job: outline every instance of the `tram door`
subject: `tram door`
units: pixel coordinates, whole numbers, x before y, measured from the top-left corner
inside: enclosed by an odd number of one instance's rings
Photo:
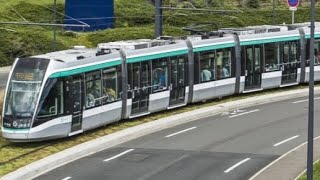
[[[283,85],[284,84],[296,83],[297,81],[297,69],[299,65],[299,61],[296,60],[298,59],[297,54],[298,46],[296,42],[288,42],[284,44],[283,43],[282,64],[282,80],[281,84]]]
[[[187,60],[186,56],[178,56],[176,57],[171,57],[170,60],[170,100],[169,105],[172,106],[176,105],[177,104],[181,104],[185,103],[185,89],[187,84],[187,80],[186,73],[187,70],[185,66],[187,62]]]
[[[137,114],[141,113],[148,112],[149,98],[150,90],[150,78],[151,80],[150,73],[150,68],[149,63],[147,60],[146,62],[142,62],[131,64],[129,68],[129,76],[131,76],[131,78],[129,78],[129,82],[132,94],[132,108],[131,113],[133,114]]]
[[[84,90],[83,85],[82,78],[80,77],[75,77],[74,79],[73,77],[72,90],[72,119],[71,132],[81,130],[82,126],[82,108],[83,104],[82,100],[83,88]]]
[[[246,70],[245,84],[245,90],[256,89],[262,88],[261,87],[261,78],[262,70],[261,66],[262,54],[262,47],[260,46],[254,46],[252,47],[247,47],[245,48],[246,58],[246,63],[245,61],[246,66]]]

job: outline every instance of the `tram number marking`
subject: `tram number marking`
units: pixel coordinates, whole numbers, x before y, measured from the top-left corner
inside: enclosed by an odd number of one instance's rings
[[[69,118],[67,117],[62,117],[61,119],[61,123],[65,123],[69,122]]]

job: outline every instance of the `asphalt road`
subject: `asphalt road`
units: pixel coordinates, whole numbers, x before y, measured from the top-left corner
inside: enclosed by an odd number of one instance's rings
[[[89,156],[78,160],[53,170],[37,178],[43,180],[59,179],[64,180],[72,179],[79,180],[95,179],[122,180],[128,179],[133,180],[137,179],[142,180],[146,179],[159,180],[169,179],[180,180],[208,180],[217,179],[221,180],[242,179],[248,179],[262,168],[283,154],[304,142],[307,140],[307,103],[306,98],[295,99],[222,113],[222,114],[206,118],[181,125],[151,134]],[[320,97],[315,99],[315,137],[320,135],[319,116]]]

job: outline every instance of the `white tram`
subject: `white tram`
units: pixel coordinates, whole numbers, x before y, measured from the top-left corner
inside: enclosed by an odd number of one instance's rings
[[[38,141],[71,136],[110,123],[124,119],[137,117],[155,112],[178,107],[191,103],[219,97],[293,85],[308,82],[309,66],[310,31],[308,27],[302,27],[291,30],[279,28],[278,32],[271,32],[260,27],[258,32],[253,26],[245,31],[227,29],[232,33],[223,37],[206,39],[191,38],[182,41],[160,40],[141,40],[100,44],[98,49],[89,49],[79,46],[73,49],[24,58],[17,59],[13,65],[10,73],[5,96],[2,121],[1,125],[3,137],[12,141]],[[316,29],[315,54],[315,80],[320,81],[320,58],[318,58],[320,47],[320,29]]]

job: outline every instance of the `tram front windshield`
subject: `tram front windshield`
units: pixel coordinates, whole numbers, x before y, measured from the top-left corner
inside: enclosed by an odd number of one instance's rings
[[[3,125],[8,127],[23,128],[30,127],[31,119],[33,115],[38,98],[40,89],[49,61],[48,59],[30,58],[20,58],[17,62],[12,73],[8,89],[6,100]],[[18,119],[22,120],[24,119],[28,119],[27,122],[13,121]]]

